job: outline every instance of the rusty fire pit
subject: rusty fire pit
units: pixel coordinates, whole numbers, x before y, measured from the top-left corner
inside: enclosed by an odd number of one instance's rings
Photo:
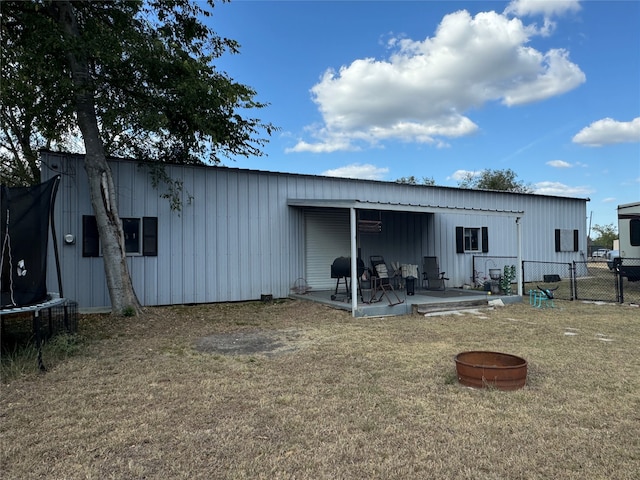
[[[458,354],[455,359],[458,380],[460,384],[474,388],[494,388],[502,390],[516,390],[521,388],[526,384],[527,368],[527,361],[520,357],[508,354],[488,351],[466,351]]]

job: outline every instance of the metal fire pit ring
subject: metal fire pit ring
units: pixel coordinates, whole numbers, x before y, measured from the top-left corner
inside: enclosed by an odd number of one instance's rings
[[[456,369],[459,383],[472,388],[495,388],[501,390],[516,390],[522,388],[526,384],[527,370],[527,360],[511,354],[487,351],[468,351],[457,354],[455,358]]]

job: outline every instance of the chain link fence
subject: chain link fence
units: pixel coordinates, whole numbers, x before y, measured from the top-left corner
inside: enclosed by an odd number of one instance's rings
[[[553,291],[554,298],[566,300],[574,300],[573,278],[572,263],[531,261],[522,261],[522,272],[524,295],[528,295],[531,290],[547,289]]]
[[[619,301],[618,288],[618,276],[615,271],[609,268],[606,261],[604,259],[600,261],[597,260],[573,262],[575,274],[574,289],[574,293],[575,299],[582,300],[614,302]]]
[[[618,301],[622,303],[629,303],[640,304],[640,258],[623,258],[616,261],[612,262],[612,269],[618,274],[619,280],[619,297]]]
[[[577,261],[569,263],[530,261],[522,261],[522,274],[525,296],[532,290],[547,289],[552,290],[555,298],[566,300],[584,300],[640,304],[640,258],[625,258],[614,261],[601,260]]]

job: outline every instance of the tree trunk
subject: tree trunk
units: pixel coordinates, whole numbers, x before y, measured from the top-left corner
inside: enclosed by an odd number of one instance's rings
[[[116,192],[111,171],[107,162],[99,130],[95,109],[94,92],[90,74],[88,60],[76,51],[68,51],[67,56],[75,89],[75,100],[78,125],[81,131],[85,147],[85,169],[88,175],[90,195],[100,237],[107,283],[112,305],[112,313],[119,314],[131,309],[137,314],[142,310],[134,290],[128,270],[122,225],[117,209]],[[68,2],[57,2],[57,19],[66,34],[73,39],[79,39],[79,33],[73,5]]]

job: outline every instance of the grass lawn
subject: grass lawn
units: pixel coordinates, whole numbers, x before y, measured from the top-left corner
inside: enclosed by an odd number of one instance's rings
[[[280,301],[268,304],[247,303],[155,308],[141,318],[81,317],[78,341],[67,358],[54,358],[51,344],[44,353],[49,369],[43,374],[13,368],[19,359],[4,356],[0,417],[0,470],[3,479],[415,479],[637,479],[640,468],[640,308],[627,305],[556,301],[556,309],[536,309],[525,303],[474,313],[434,317],[352,318],[349,313],[302,301]],[[453,357],[460,351],[480,349],[514,354],[529,360],[528,386],[518,391],[474,390],[458,385]]]

